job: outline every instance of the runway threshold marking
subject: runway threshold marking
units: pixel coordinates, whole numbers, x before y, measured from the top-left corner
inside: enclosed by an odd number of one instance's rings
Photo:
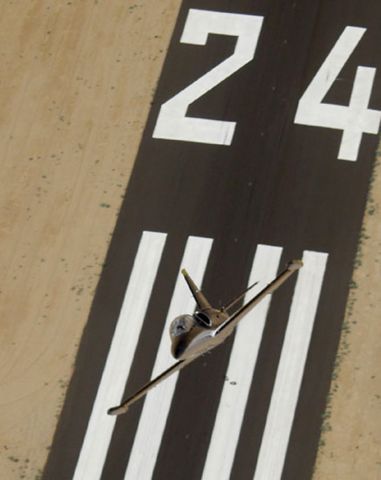
[[[100,479],[115,423],[116,417],[109,416],[105,413],[109,407],[120,403],[132,363],[149,301],[166,240],[167,234],[147,231],[143,232],[118,320],[91,414],[73,478],[75,480]]]
[[[327,254],[323,253],[306,251],[303,258],[305,265],[299,274],[293,298],[289,320],[267,422],[261,448],[262,456],[269,461],[264,465],[259,459],[255,480],[280,479],[293,420],[303,372],[310,340],[325,269]],[[211,480],[216,478],[229,480],[255,367],[259,348],[271,299],[270,296],[258,306],[239,327],[235,338],[226,374],[228,380],[224,385],[204,468],[202,480]],[[268,282],[276,275],[282,251],[281,247],[274,247],[259,245],[255,256],[249,284],[260,278]],[[268,471],[274,460],[274,434],[279,437],[275,445],[278,453],[276,470]],[[229,385],[232,379],[235,386]],[[280,423],[284,418],[283,427]]]
[[[126,480],[145,480],[151,478],[155,465],[176,385],[178,378],[178,371],[157,387],[145,398],[144,405],[124,478]],[[165,324],[151,378],[155,377],[171,365],[174,361],[170,353],[169,325],[175,317],[186,312],[192,312],[195,307],[195,303],[180,273],[181,267],[186,267],[190,272],[196,284],[201,285],[212,245],[213,240],[209,238],[190,236],[187,242]]]
[[[165,233],[143,232],[124,300],[91,415],[74,475],[74,480],[100,480],[116,419],[105,414],[109,406],[119,403],[123,395],[166,240]],[[303,257],[305,265],[298,276],[286,333],[254,480],[263,480],[269,478],[280,479],[298,396],[328,255],[323,253],[306,251]],[[231,472],[266,319],[271,300],[270,295],[242,323],[237,330],[227,370],[227,378],[235,382],[233,388],[228,381],[224,385],[201,480],[228,479]],[[138,478],[145,480],[151,479],[155,466],[178,378],[178,372],[146,397],[124,479],[131,480]],[[186,266],[192,271],[192,276],[201,286],[213,241],[208,238],[190,236],[187,242],[174,289],[151,378],[156,376],[173,362],[170,352],[169,323],[179,314],[193,311],[195,303],[180,273],[181,267]],[[278,270],[283,248],[258,244],[250,275],[249,285],[259,279],[260,284],[253,289],[255,294],[275,277]]]
[[[286,332],[267,418],[258,458],[254,480],[280,480],[282,475],[290,435],[303,375],[305,365],[325,272],[328,254],[310,251],[305,251],[303,257],[304,267],[299,271]]]
[[[269,295],[241,322],[237,330],[234,341],[226,374],[227,380],[224,384],[211,439],[203,472],[202,480],[210,480],[218,478],[220,480],[229,479],[233,463],[245,410],[254,372],[260,345],[271,299]],[[248,286],[256,281],[260,282],[253,290],[253,292],[245,296],[245,302],[251,297],[257,294],[264,286],[272,281],[277,273],[283,248],[264,245],[258,245],[249,279]],[[229,384],[234,380],[234,385]]]

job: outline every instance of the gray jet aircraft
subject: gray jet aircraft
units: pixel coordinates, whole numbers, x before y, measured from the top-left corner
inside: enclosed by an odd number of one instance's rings
[[[150,390],[175,372],[183,368],[203,354],[224,342],[232,333],[242,318],[267,295],[272,293],[282,285],[293,273],[301,268],[303,264],[301,260],[293,260],[282,273],[251,300],[236,310],[233,314],[229,315],[228,311],[256,284],[252,285],[227,306],[220,309],[213,308],[204,295],[195,284],[185,269],[181,271],[197,303],[197,309],[193,315],[185,314],[174,319],[170,326],[169,332],[172,344],[171,350],[173,357],[180,360],[124,401],[121,405],[108,410],[109,415],[119,415],[125,413],[131,405],[145,395]]]

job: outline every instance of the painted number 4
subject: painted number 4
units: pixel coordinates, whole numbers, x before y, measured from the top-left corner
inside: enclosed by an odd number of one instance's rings
[[[350,100],[349,106],[323,103],[324,98],[361,39],[366,30],[365,28],[347,26],[299,101],[294,123],[305,125],[322,127],[343,130],[338,159],[352,161],[356,161],[357,159],[363,133],[377,134],[380,126],[381,112],[368,108],[376,70],[375,68],[359,66],[357,69]]]

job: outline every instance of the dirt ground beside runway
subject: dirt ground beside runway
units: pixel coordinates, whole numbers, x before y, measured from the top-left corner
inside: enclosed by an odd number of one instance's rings
[[[336,370],[333,376],[328,407],[325,416],[322,438],[315,471],[314,480],[377,480],[381,478],[381,375],[380,371],[381,359],[381,290],[380,286],[381,274],[381,144],[377,153],[376,163],[369,196],[352,284],[336,365]]]
[[[46,459],[71,373],[80,337],[88,315],[94,292],[136,154],[150,105],[180,4],[180,0],[142,1],[112,0],[86,0],[78,2],[52,2],[48,0],[25,1],[4,3],[0,20],[0,124],[1,128],[0,213],[0,261],[2,276],[0,292],[0,478],[9,480],[23,478],[38,479]]]

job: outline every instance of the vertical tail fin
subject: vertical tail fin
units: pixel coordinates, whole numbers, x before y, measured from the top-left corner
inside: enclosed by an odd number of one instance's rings
[[[192,294],[196,301],[199,308],[199,309],[203,310],[206,309],[211,308],[211,306],[204,295],[199,289],[193,281],[186,270],[182,269],[181,273],[183,274],[184,278],[188,285],[192,293]]]

